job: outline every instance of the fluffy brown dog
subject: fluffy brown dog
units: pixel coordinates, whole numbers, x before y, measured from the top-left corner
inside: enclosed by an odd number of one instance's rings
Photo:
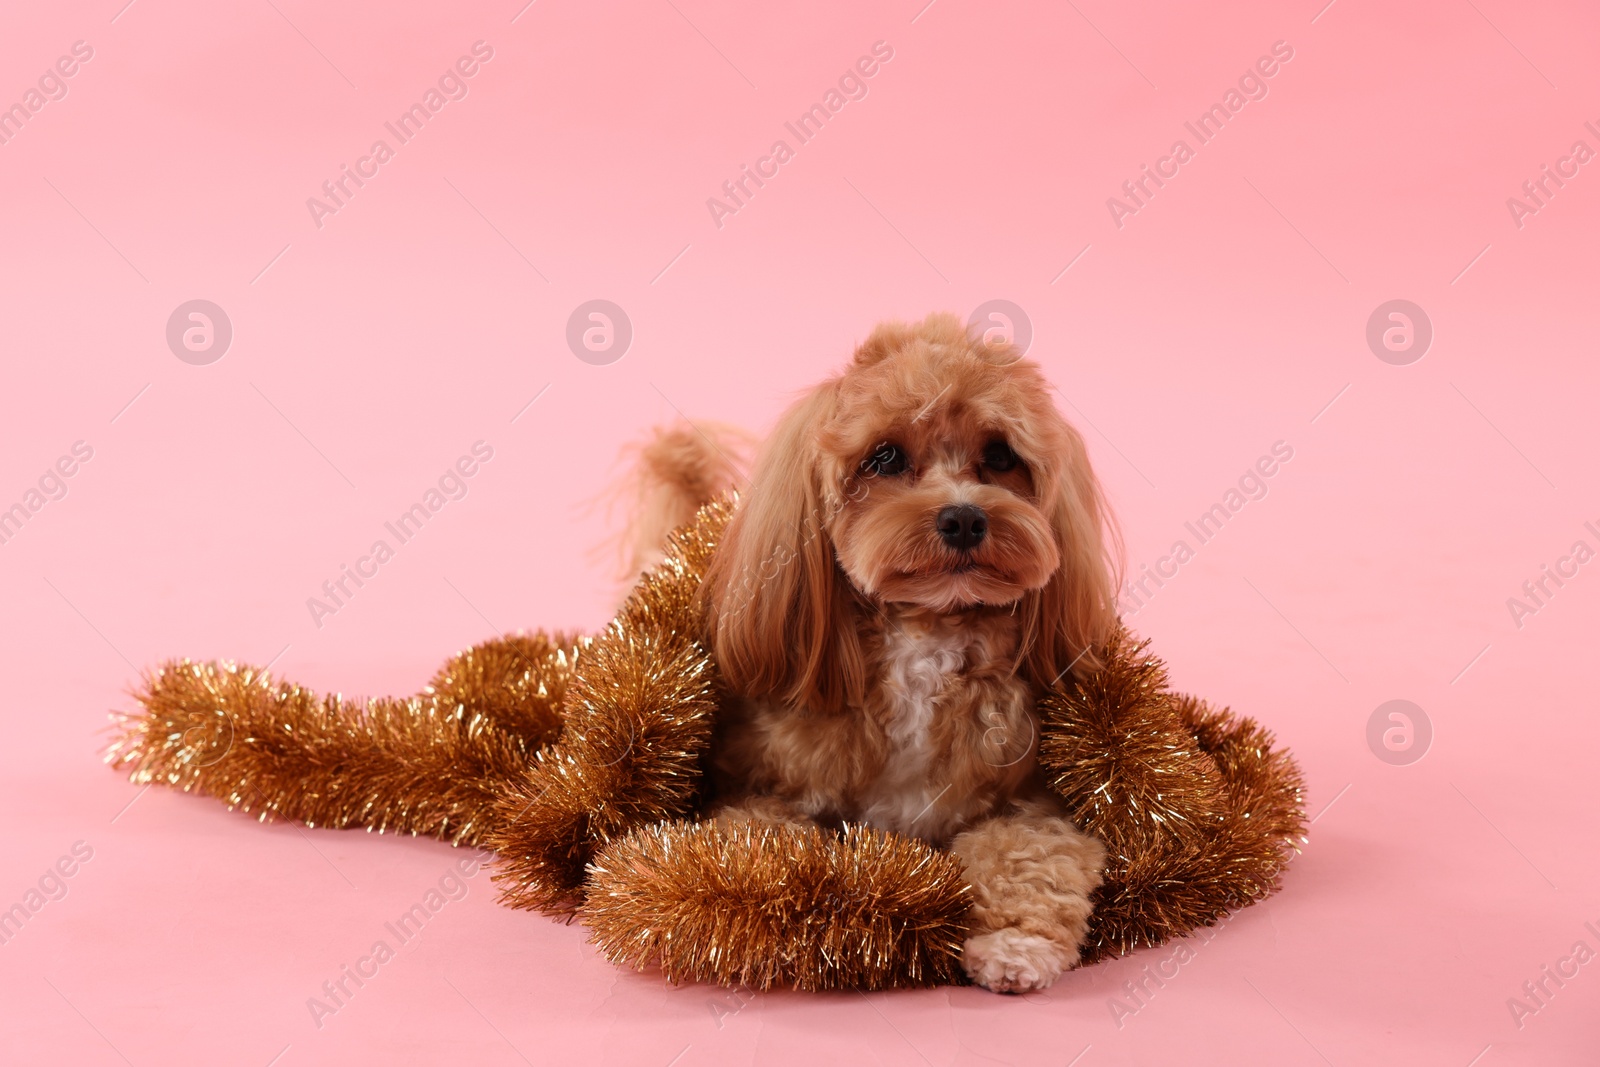
[[[995,991],[1022,992],[1047,986],[1076,963],[1104,863],[1104,848],[1064,819],[1035,762],[1036,699],[1068,673],[1097,667],[1094,652],[1114,622],[1114,530],[1080,435],[1058,415],[1038,367],[1007,347],[974,340],[954,316],[934,315],[917,325],[885,324],[860,346],[846,372],[819,385],[785,414],[755,465],[705,582],[708,645],[728,690],[713,749],[714,812],[725,820],[862,822],[950,847],[965,863],[976,900],[962,962],[973,980]],[[664,432],[645,451],[645,479],[669,490],[649,495],[669,509],[702,497],[728,466],[724,451],[698,429]],[[647,514],[636,525],[648,540],[663,524]]]

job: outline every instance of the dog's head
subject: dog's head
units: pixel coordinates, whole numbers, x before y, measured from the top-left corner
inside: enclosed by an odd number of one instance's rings
[[[860,638],[861,613],[900,604],[951,614],[983,605],[1014,605],[1023,626],[1023,670],[1034,685],[1045,689],[1071,669],[1089,668],[1115,617],[1110,517],[1078,433],[1058,415],[1037,365],[1019,358],[1013,348],[977,341],[954,316],[934,315],[917,325],[883,325],[860,347],[846,372],[823,383],[787,412],[769,441],[711,564],[706,586],[709,637],[726,682],[738,693],[773,696],[817,711],[860,703],[867,670]]]

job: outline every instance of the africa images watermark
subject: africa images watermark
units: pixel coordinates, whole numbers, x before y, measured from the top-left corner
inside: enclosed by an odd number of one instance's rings
[[[1197,542],[1192,547],[1186,539],[1176,540],[1167,553],[1152,563],[1141,564],[1140,573],[1126,581],[1118,597],[1118,612],[1128,619],[1137,616],[1167,583],[1178,576],[1181,567],[1195,558],[1199,549],[1215,538],[1230,519],[1240,513],[1249,502],[1264,499],[1270,492],[1269,480],[1294,457],[1294,448],[1285,441],[1279,440],[1237,479],[1236,485],[1228,488],[1219,501],[1184,526]]]
[[[21,132],[25,124],[42,111],[48,103],[65,99],[69,91],[68,81],[78,73],[82,66],[94,57],[94,48],[82,39],[73,43],[69,55],[62,55],[38,77],[34,85],[25,90],[18,101],[0,111],[0,145],[7,144]]]
[[[821,102],[813,104],[792,121],[785,121],[784,128],[797,142],[793,148],[784,138],[775,140],[764,155],[757,158],[752,166],[741,163],[739,176],[722,183],[722,192],[727,201],[714,196],[707,199],[706,205],[717,230],[723,228],[724,217],[737,214],[767,182],[778,175],[782,166],[795,158],[797,148],[806,144],[819,134],[827,123],[844,109],[847,103],[864,99],[869,91],[867,81],[895,56],[894,49],[886,41],[880,40],[872,44],[871,55],[862,55],[823,95]]]
[[[1515,226],[1519,230],[1524,229],[1526,217],[1537,215],[1566,183],[1579,175],[1581,168],[1595,158],[1595,151],[1582,138],[1573,142],[1567,155],[1558,158],[1553,167],[1549,164],[1542,164],[1539,176],[1523,182],[1521,188],[1522,198],[1514,196],[1507,198],[1506,205]],[[1600,140],[1600,130],[1593,121],[1585,121],[1583,128]]]
[[[751,987],[742,983],[740,985],[725,990],[708,1001],[708,1007],[718,1030],[724,1029],[726,1019],[738,1014],[756,999],[757,991]]]
[[[1559,958],[1552,964],[1542,965],[1536,977],[1522,983],[1522,996],[1507,997],[1506,1006],[1519,1031],[1525,1027],[1527,1018],[1538,1014],[1547,1008],[1567,983],[1578,976],[1582,967],[1595,958],[1596,952],[1585,940],[1579,939],[1572,945],[1568,954]],[[1592,922],[1584,922],[1584,929],[1600,941],[1600,929]]]
[[[1406,699],[1392,699],[1377,706],[1367,720],[1365,735],[1369,751],[1382,762],[1392,766],[1408,766],[1421,760],[1429,750],[1434,733],[1431,719],[1419,705]]]
[[[26,890],[19,901],[0,914],[0,945],[9,944],[22,930],[48,903],[64,899],[69,893],[68,880],[75,876],[83,865],[94,858],[94,850],[85,840],[73,842],[68,853],[61,856],[37,879],[36,885]]]
[[[27,489],[17,502],[0,510],[0,545],[7,544],[19,534],[23,526],[49,503],[63,499],[69,494],[68,481],[95,455],[92,446],[83,440],[73,442],[69,454],[63,454],[39,476],[35,486]]]
[[[177,306],[169,317],[166,328],[166,337],[169,348],[178,359],[192,366],[207,366],[220,360],[227,353],[233,338],[232,322],[226,311],[213,301],[202,299],[191,299]]]
[[[321,590],[327,600],[314,596],[306,598],[306,606],[317,628],[322,629],[324,617],[335,615],[350,602],[367,582],[377,577],[383,565],[395,557],[398,547],[407,544],[420,533],[424,525],[450,502],[464,499],[469,493],[469,481],[494,457],[494,448],[482,439],[473,443],[470,454],[463,454],[425,491],[420,500],[401,513],[395,520],[384,522],[384,529],[397,543],[392,547],[385,538],[376,539],[370,547],[368,553],[357,558],[353,565],[343,563],[336,578],[324,581]]]
[[[1538,614],[1568,582],[1574,579],[1581,573],[1580,568],[1596,556],[1596,550],[1581,538],[1574,542],[1566,554],[1559,557],[1551,564],[1541,564],[1539,575],[1524,581],[1521,588],[1522,598],[1514,596],[1507,598],[1506,605],[1517,630],[1523,629],[1526,617]],[[1584,523],[1585,530],[1600,542],[1600,529],[1593,520]]]
[[[1148,1007],[1158,992],[1179,976],[1182,968],[1197,958],[1198,950],[1215,939],[1237,913],[1233,913],[1224,917],[1211,926],[1198,928],[1190,935],[1178,941],[1169,954],[1152,964],[1145,964],[1136,977],[1123,982],[1123,996],[1112,996],[1107,999],[1107,1009],[1119,1030],[1125,1027],[1128,1019],[1138,1014]]]
[[[1268,81],[1295,57],[1294,49],[1285,41],[1279,40],[1272,45],[1271,54],[1259,57],[1223,95],[1220,103],[1215,103],[1193,120],[1182,123],[1196,143],[1192,147],[1186,138],[1175,139],[1167,154],[1157,158],[1154,165],[1142,164],[1139,177],[1124,181],[1121,187],[1126,200],[1114,196],[1107,199],[1106,204],[1111,220],[1119,230],[1125,226],[1125,217],[1138,214],[1165,184],[1179,174],[1181,167],[1194,159],[1199,149],[1219,135],[1227,124],[1243,110],[1248,102],[1264,100],[1269,92]]]
[[[397,143],[392,148],[386,139],[375,139],[366,155],[357,158],[353,165],[341,164],[339,176],[323,182],[322,191],[325,200],[314,196],[307,199],[306,205],[317,230],[323,229],[325,216],[338,214],[368,181],[378,176],[380,167],[394,158],[398,147],[409,143],[449,102],[463,100],[469,93],[468,80],[494,57],[494,49],[483,40],[472,43],[470,55],[462,55],[423,94],[420,102],[414,103],[393,121],[384,123],[384,127]]]
[[[424,927],[450,903],[465,899],[469,891],[468,881],[480,871],[487,855],[460,857],[424,894],[420,900],[383,927],[388,936],[377,939],[367,954],[360,957],[352,964],[342,964],[338,975],[322,983],[321,994],[306,998],[306,1006],[318,1030],[324,1028],[326,1018],[337,1014],[351,1003],[358,992],[379,975],[382,967],[397,957],[399,949],[419,937]]]

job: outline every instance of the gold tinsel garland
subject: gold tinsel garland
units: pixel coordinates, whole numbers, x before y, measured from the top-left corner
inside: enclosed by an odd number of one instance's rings
[[[133,778],[216,796],[231,807],[319,826],[406,832],[492,848],[505,903],[581,917],[608,958],[637,966],[656,964],[669,979],[808,989],[874,989],[957,981],[968,893],[958,859],[921,842],[865,828],[732,827],[694,821],[717,696],[716,668],[699,643],[698,586],[733,504],[711,504],[672,539],[666,561],[642,578],[612,624],[594,638],[518,636],[492,640],[455,656],[417,697],[350,702],[270,679],[263,670],[226,663],[170,662],[148,677],[106,758]],[[1104,648],[1105,669],[1055,689],[1041,703],[1040,760],[1080,826],[1106,842],[1109,862],[1083,954],[1087,963],[1182,935],[1273,892],[1305,829],[1301,777],[1291,758],[1255,722],[1169,692],[1162,663],[1122,630]]]
[[[501,799],[497,829],[487,844],[501,856],[494,875],[506,904],[550,912],[568,911],[577,905],[587,863],[597,847],[634,828],[691,814],[698,798],[701,775],[700,758],[710,743],[716,675],[709,657],[692,636],[699,631],[697,593],[717,536],[731,514],[731,501],[704,507],[691,526],[671,536],[666,560],[642,577],[611,625],[590,646],[569,694],[564,729],[558,741],[538,756]]]
[[[765,990],[780,982],[807,991],[928,985],[958,981],[969,892],[960,860],[920,841],[864,827],[848,827],[842,835],[814,827],[671,822],[644,827],[610,845],[593,861],[582,913],[594,939],[611,960],[641,967],[655,963],[669,981],[706,981]]]
[[[1085,963],[1160,943],[1216,920],[1277,890],[1282,872],[1304,836],[1303,785],[1299,770],[1287,753],[1272,748],[1272,736],[1252,721],[1169,691],[1164,664],[1120,628],[1104,648],[1104,669],[1057,690],[1042,700],[1039,757],[1077,825],[1105,842],[1109,859],[1082,954]]]
[[[579,647],[558,637],[520,636],[487,642],[451,659],[418,697],[350,702],[337,695],[322,697],[296,684],[272,681],[264,670],[227,663],[169,662],[154,672],[137,695],[142,711],[118,717],[122,736],[108,748],[107,760],[139,783],[157,782],[218,797],[230,807],[329,828],[357,827],[440,837],[453,843],[481,844],[493,821],[496,801],[560,729],[560,708]]]

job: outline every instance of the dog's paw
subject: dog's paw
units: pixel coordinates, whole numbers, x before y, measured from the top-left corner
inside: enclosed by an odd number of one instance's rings
[[[1007,993],[1025,993],[1046,988],[1055,982],[1062,972],[1076,962],[1076,955],[1067,953],[1056,943],[1046,938],[1027,934],[1016,928],[1005,928],[972,937],[964,943],[962,963],[967,974],[977,984],[996,992]]]

